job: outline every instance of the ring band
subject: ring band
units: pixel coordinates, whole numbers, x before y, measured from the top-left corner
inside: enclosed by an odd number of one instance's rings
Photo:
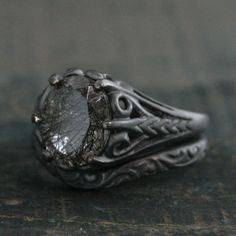
[[[190,165],[203,157],[207,148],[207,141],[205,135],[205,131],[208,125],[208,119],[207,115],[185,111],[163,104],[148,97],[123,82],[112,80],[111,76],[95,71],[90,70],[86,72],[78,69],[68,69],[63,77],[54,73],[49,79],[50,86],[45,89],[38,99],[35,111],[31,119],[35,123],[34,142],[38,157],[42,164],[46,166],[51,173],[69,185],[78,188],[90,189],[115,186],[126,181],[168,170],[172,168]]]

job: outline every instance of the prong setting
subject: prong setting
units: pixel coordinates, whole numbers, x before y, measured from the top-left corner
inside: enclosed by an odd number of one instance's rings
[[[39,115],[35,114],[33,114],[31,118],[32,122],[33,123],[37,124],[41,122],[42,120],[42,119]]]
[[[32,123],[43,123],[35,126],[36,141],[35,146],[38,153],[38,157],[54,175],[73,187],[89,189],[114,186],[126,181],[167,170],[170,168],[186,166],[195,162],[204,156],[207,145],[204,132],[207,125],[206,119],[204,115],[185,111],[171,107],[149,98],[123,82],[112,80],[110,75],[90,70],[85,73],[78,69],[68,69],[63,77],[54,73],[49,79],[50,87],[45,90],[38,101],[35,112],[32,117]]]
[[[94,84],[94,88],[97,90],[100,90],[102,87],[102,81],[101,80],[97,80]]]
[[[61,75],[57,74],[54,74],[50,76],[48,80],[50,85],[54,87],[57,86],[61,85],[63,80],[63,77]]]
[[[85,76],[92,79],[96,80],[100,80],[105,79],[105,74],[98,72],[94,70],[89,70],[85,72]]]
[[[65,73],[65,77],[76,75],[77,76],[84,76],[84,72],[80,69],[70,68],[72,69],[68,69]]]

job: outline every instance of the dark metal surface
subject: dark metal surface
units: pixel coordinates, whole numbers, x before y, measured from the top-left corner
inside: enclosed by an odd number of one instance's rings
[[[236,50],[235,37],[236,21],[235,17],[236,5],[235,0],[185,0],[177,1],[173,0],[87,1],[30,1],[14,1],[2,0],[0,8],[0,75],[0,103],[1,107],[0,120],[0,165],[1,169],[0,186],[0,235],[143,235],[236,235],[236,211],[236,143],[235,139],[236,121],[235,105],[236,97]],[[188,110],[201,111],[210,115],[211,123],[209,131],[210,148],[206,157],[192,168],[174,170],[170,172],[145,178],[113,188],[96,192],[73,190],[58,182],[42,169],[31,149],[31,124],[29,120],[36,97],[46,85],[45,78],[56,71],[64,70],[71,66],[83,68],[95,68],[112,74],[114,78],[120,78],[152,97],[168,104]]]
[[[79,69],[70,69],[64,76],[54,75],[49,78],[50,87],[46,88],[37,101],[36,109],[32,119],[35,124],[35,147],[40,161],[52,174],[61,179],[67,184],[77,188],[92,189],[106,187],[112,187],[131,180],[165,171],[175,167],[185,167],[204,157],[207,147],[205,135],[208,124],[208,119],[206,115],[181,110],[156,101],[144,95],[129,85],[121,81],[113,80],[105,74],[95,71],[84,72]]]

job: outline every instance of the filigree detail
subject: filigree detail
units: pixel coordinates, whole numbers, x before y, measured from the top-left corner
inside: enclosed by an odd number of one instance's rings
[[[64,170],[60,170],[58,173],[68,184],[74,187],[78,188],[84,187],[89,189],[109,187],[115,186],[128,181],[139,178],[143,176],[146,176],[169,170],[169,169],[179,167],[183,167],[192,164],[203,157],[205,153],[207,146],[207,141],[204,139],[195,143],[182,147],[178,148],[162,153],[139,159],[117,167],[110,169],[106,170],[79,172],[65,172]]]
[[[159,140],[166,139],[180,135],[191,133],[191,126],[189,125],[191,118],[180,111],[163,104],[154,101],[121,82],[116,82],[105,80],[101,80],[99,84],[98,88],[105,90],[110,100],[113,117],[111,121],[104,122],[104,128],[110,131],[110,136],[108,144],[103,156],[100,160],[107,163],[114,163],[118,161],[128,159],[134,155],[139,155],[141,151],[151,147],[155,148]],[[95,162],[99,163],[99,157],[95,158]],[[143,150],[139,150],[141,146]]]
[[[35,147],[37,150],[39,159],[48,169],[51,173],[69,185],[78,188],[90,189],[114,186],[127,181],[156,173],[165,171],[172,168],[183,167],[192,164],[204,156],[207,146],[207,142],[203,134],[207,126],[208,120],[205,115],[180,110],[161,103],[150,98],[144,95],[130,86],[120,81],[113,81],[108,75],[93,71],[88,71],[85,73],[80,70],[74,69],[66,72],[65,78],[55,75],[51,77],[49,81],[52,87],[44,91],[38,102],[36,112],[32,120],[37,124],[35,132]],[[90,123],[86,134],[81,143],[74,153],[74,158],[76,162],[71,165],[65,165],[64,161],[71,158],[71,153],[67,152],[59,159],[50,153],[50,146],[43,138],[43,113],[46,99],[49,95],[51,89],[57,92],[70,88],[75,89],[75,93],[80,92],[84,100],[86,97],[88,104],[88,110]],[[75,132],[71,139],[77,141],[76,137],[82,134],[79,132]],[[73,127],[77,127],[77,123],[72,127],[68,121],[68,127],[74,131]],[[70,113],[65,109],[62,111],[70,118]],[[54,118],[49,111],[48,119]],[[74,109],[72,114],[76,114],[78,109]],[[83,83],[89,79],[88,85]],[[66,92],[63,97],[69,97]],[[50,127],[46,132],[51,132]],[[62,98],[59,92],[58,97]],[[77,100],[73,100],[77,105]],[[74,123],[76,119],[71,119]],[[80,123],[84,120],[80,118]],[[63,122],[63,119],[58,121]]]

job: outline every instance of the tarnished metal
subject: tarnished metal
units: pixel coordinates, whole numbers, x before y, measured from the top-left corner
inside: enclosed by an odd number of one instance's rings
[[[35,146],[40,160],[49,170],[54,175],[73,187],[89,189],[114,186],[126,181],[168,170],[170,168],[187,166],[202,158],[205,154],[207,143],[204,133],[208,124],[208,117],[205,115],[177,109],[154,100],[144,95],[132,87],[120,81],[113,81],[109,75],[94,71],[84,72],[78,69],[69,69],[62,78],[56,74],[49,78],[51,86],[46,89],[40,97],[37,104],[33,120],[36,124],[35,131]],[[84,116],[86,120],[78,116],[76,109]],[[81,105],[81,109],[77,105],[76,98]]]

